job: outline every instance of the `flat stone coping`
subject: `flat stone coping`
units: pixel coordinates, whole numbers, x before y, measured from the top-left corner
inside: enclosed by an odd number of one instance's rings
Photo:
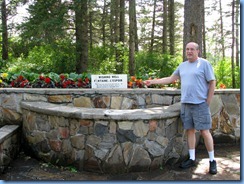
[[[176,117],[180,115],[180,103],[176,103],[172,105],[168,106],[156,107],[152,108],[140,109],[127,109],[123,110],[111,109],[91,108],[73,107],[50,103],[45,102],[21,101],[20,106],[24,109],[42,114],[58,116],[70,118],[87,119],[92,119],[115,120],[141,120],[162,119],[166,119]]]
[[[156,94],[161,94],[180,95],[181,93],[180,89],[168,88],[164,89],[148,88],[140,88],[130,89],[132,88],[124,89],[85,89],[81,88],[77,89],[69,88],[65,89],[55,88],[0,88],[0,93],[6,93],[4,94],[13,93],[19,93],[40,94],[54,95],[73,94],[85,94],[83,93],[90,94],[149,94],[147,93]],[[240,93],[240,89],[216,89],[214,94],[236,94]]]
[[[14,134],[17,130],[19,126],[17,125],[6,125],[1,128],[0,129],[0,143],[1,143],[8,138]]]

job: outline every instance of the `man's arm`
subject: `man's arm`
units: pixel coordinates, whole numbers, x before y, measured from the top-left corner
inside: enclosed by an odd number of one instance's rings
[[[149,86],[153,84],[161,84],[163,85],[172,83],[178,79],[179,79],[179,76],[175,75],[171,75],[170,77],[166,77],[159,79],[148,80],[144,81],[145,85]]]
[[[216,81],[215,80],[211,80],[209,83],[209,88],[207,100],[208,105],[210,105],[211,102],[214,94],[216,83]]]

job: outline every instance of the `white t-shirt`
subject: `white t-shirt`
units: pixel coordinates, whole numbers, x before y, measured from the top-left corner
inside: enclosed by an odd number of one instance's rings
[[[186,103],[199,104],[206,101],[208,95],[209,81],[214,80],[215,80],[213,69],[210,63],[206,60],[202,58],[198,58],[195,62],[191,62],[187,61],[181,63],[173,73],[173,75],[176,75],[180,77],[181,85],[181,103]]]

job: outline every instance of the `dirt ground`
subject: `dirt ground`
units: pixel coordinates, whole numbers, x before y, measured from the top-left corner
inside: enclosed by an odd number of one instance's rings
[[[150,172],[145,172],[129,173],[117,175],[102,174],[87,172],[77,172],[74,170],[66,168],[55,167],[31,158],[23,153],[15,160],[5,172],[0,175],[0,180],[11,181],[31,181],[35,180],[40,181],[109,181],[133,181],[137,180],[150,181],[167,181],[171,180],[176,181],[195,180],[214,180],[241,181],[241,172],[240,167],[241,163],[240,156],[240,152],[241,148],[240,145],[215,145],[215,158],[217,162],[217,168],[218,172],[215,176],[208,173],[209,165],[209,161],[206,149],[203,145],[199,145],[196,150],[196,156],[197,166],[187,169],[183,170],[178,167],[178,165],[171,166],[165,166],[165,168],[157,170]]]

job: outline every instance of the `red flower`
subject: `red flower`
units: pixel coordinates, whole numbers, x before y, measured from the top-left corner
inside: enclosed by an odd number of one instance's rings
[[[17,81],[21,81],[25,78],[21,75],[19,77],[18,75]]]
[[[78,82],[82,82],[82,78],[80,78],[79,77]]]
[[[82,82],[78,81],[77,84],[78,87],[82,87]]]
[[[63,88],[67,88],[67,84],[65,83],[62,84]]]
[[[25,80],[20,83],[20,87],[25,87],[27,85],[28,81],[29,80]]]
[[[86,83],[89,83],[90,81],[88,77],[86,77],[85,80]]]
[[[13,80],[11,83],[12,88],[13,87],[15,86],[15,82]]]
[[[42,75],[40,75],[39,78],[40,80],[44,80],[46,78]]]
[[[60,78],[62,82],[66,77],[64,76],[66,75],[61,74],[60,73]]]
[[[45,80],[46,83],[50,83],[51,81],[52,80],[48,77],[46,77]]]
[[[70,85],[72,82],[69,80],[67,80],[66,83],[68,85]]]

